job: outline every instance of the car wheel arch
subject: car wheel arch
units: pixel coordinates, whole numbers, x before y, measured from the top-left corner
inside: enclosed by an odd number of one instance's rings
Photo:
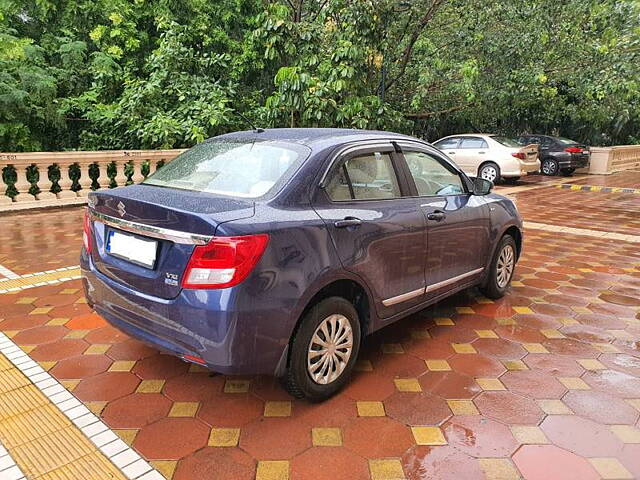
[[[517,260],[520,256],[522,251],[522,234],[519,228],[515,225],[511,225],[505,229],[502,233],[499,238],[501,239],[504,235],[509,235],[513,237],[516,244],[516,250]]]
[[[501,176],[501,169],[499,164],[496,160],[486,159],[482,161],[482,162],[478,167],[476,172],[478,177],[482,176],[481,175],[480,173],[485,166],[489,164],[496,165],[497,169],[498,178],[496,178],[496,182],[498,181],[500,176]]]
[[[322,300],[334,296],[342,297],[351,302],[355,307],[359,317],[361,328],[361,338],[364,338],[371,330],[374,320],[371,315],[375,315],[373,307],[371,292],[363,282],[349,276],[341,276],[332,278],[319,283],[312,289],[313,293],[309,296],[305,296],[300,302],[300,307],[296,309],[297,313],[295,323],[292,328],[287,343],[284,348],[279,362],[274,373],[276,377],[281,377],[284,373],[288,365],[290,352],[291,342],[300,326],[302,321],[309,309]]]
[[[518,225],[512,224],[502,226],[504,227],[495,235],[493,244],[491,246],[489,254],[487,258],[484,271],[481,278],[482,279],[480,283],[483,284],[486,280],[490,265],[500,242],[505,235],[509,235],[513,237],[516,245],[516,262],[520,257],[523,246],[523,238],[521,229]]]
[[[292,331],[292,337],[298,327],[301,320],[310,308],[325,298],[335,296],[344,298],[354,305],[359,316],[362,330],[363,337],[367,334],[371,325],[372,304],[372,298],[370,293],[366,287],[362,282],[347,276],[332,279],[323,283],[315,288],[313,294],[305,302],[297,318],[296,323]]]

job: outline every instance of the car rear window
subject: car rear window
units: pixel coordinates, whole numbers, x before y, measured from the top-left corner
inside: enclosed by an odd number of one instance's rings
[[[500,136],[492,136],[491,138],[501,144],[507,147],[519,148],[521,145],[518,141],[512,138]]]
[[[566,145],[576,145],[579,143],[575,141],[567,138],[562,137],[558,137],[557,139],[561,144]]]
[[[289,178],[308,154],[302,146],[273,142],[239,141],[235,142],[223,141],[208,141],[195,146],[178,156],[168,164],[148,177],[143,183],[150,185],[248,198],[262,197]]]

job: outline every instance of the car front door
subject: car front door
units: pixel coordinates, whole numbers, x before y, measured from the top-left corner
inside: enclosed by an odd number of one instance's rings
[[[406,178],[398,173],[398,156],[390,142],[374,146],[364,145],[354,147],[335,158],[330,169],[313,199],[313,206],[326,225],[344,268],[362,278],[372,291],[376,310],[380,318],[386,318],[417,304],[424,299],[425,281],[423,263],[426,253],[425,218],[413,199],[406,197],[407,189]]]
[[[490,217],[488,207],[484,199],[469,192],[467,182],[457,169],[453,166],[434,149],[408,142],[400,144],[409,178],[413,182],[415,201],[422,211],[427,222],[427,254],[425,258],[425,275],[427,282],[426,299],[437,297],[454,288],[472,281],[478,277],[487,263],[489,251]]]
[[[435,143],[434,144],[435,147],[444,153],[460,167],[462,168],[461,161],[463,160],[462,158],[458,159],[459,151],[460,137],[449,137],[451,138],[446,138]]]

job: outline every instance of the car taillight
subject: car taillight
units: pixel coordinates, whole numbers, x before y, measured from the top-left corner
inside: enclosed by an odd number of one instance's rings
[[[526,159],[526,154],[522,152],[511,153],[512,156],[522,160]]]
[[[255,235],[230,237],[215,237],[206,245],[195,247],[185,271],[182,284],[182,288],[207,289],[217,289],[230,287],[238,284],[244,280],[255,266],[261,257],[267,245],[269,238],[268,234],[259,234]]]
[[[582,153],[582,148],[576,147],[568,147],[564,149],[565,152],[572,153]]]
[[[88,208],[85,208],[83,223],[83,244],[85,249],[87,253],[91,253],[92,248],[91,231],[91,221],[89,213]]]

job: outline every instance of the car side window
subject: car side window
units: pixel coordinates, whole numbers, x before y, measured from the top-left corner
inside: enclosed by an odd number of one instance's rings
[[[354,200],[365,200],[388,199],[401,197],[400,189],[391,158],[388,153],[375,152],[348,158],[334,174],[327,186],[327,192],[331,200],[335,201]]]
[[[459,138],[457,137],[453,137],[455,138],[451,138],[443,140],[434,144],[435,147],[441,150],[450,149],[454,149],[458,148]]]
[[[419,196],[452,195],[466,193],[460,175],[454,170],[448,168],[433,156],[423,152],[405,152],[404,155],[410,171],[415,183]]]
[[[459,148],[464,149],[477,149],[488,148],[487,142],[484,139],[476,137],[466,137],[462,139],[461,144]]]

